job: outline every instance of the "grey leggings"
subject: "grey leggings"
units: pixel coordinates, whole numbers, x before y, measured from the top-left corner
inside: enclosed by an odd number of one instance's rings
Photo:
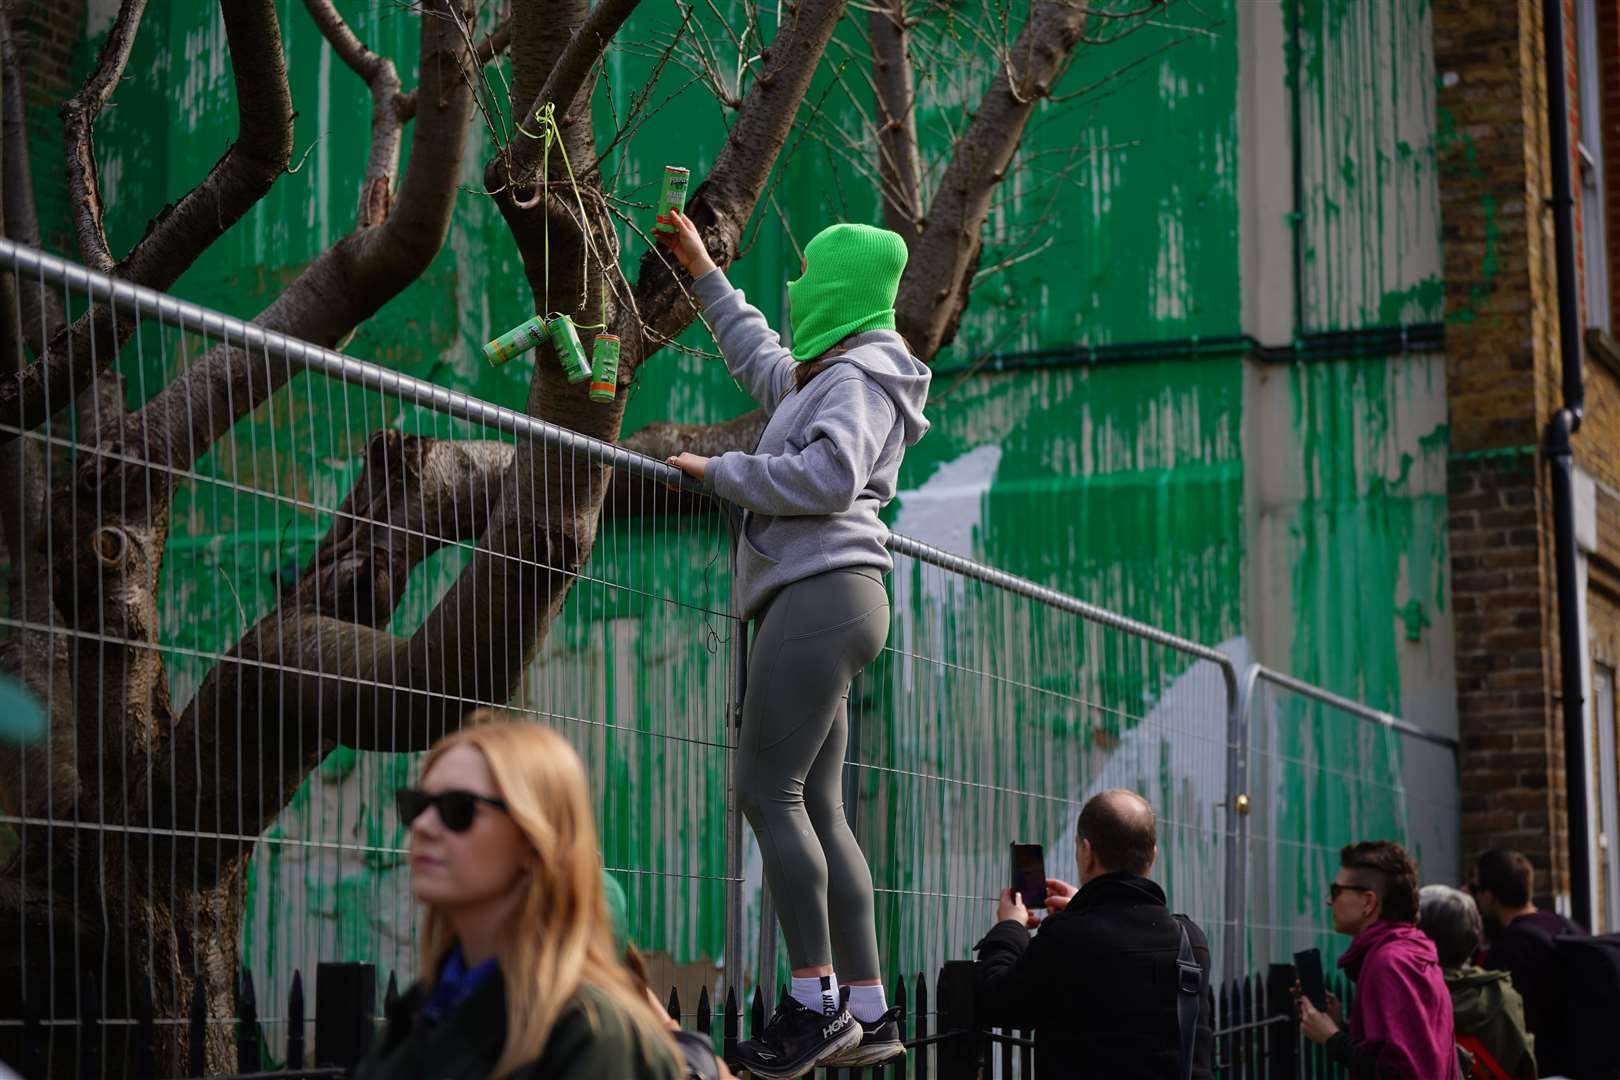
[[[848,733],[848,692],[853,677],[882,650],[889,626],[888,598],[876,568],[825,572],[786,586],[773,598],[758,622],[750,660],[739,743],[738,795],[761,849],[766,880],[777,909],[793,970],[834,962],[843,982],[880,978],[871,874],[844,815],[841,774]]]

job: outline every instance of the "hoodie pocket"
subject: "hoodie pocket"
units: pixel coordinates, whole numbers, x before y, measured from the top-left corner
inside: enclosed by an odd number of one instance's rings
[[[739,550],[739,563],[746,562],[762,569],[773,568],[779,564],[779,560],[771,557],[759,549],[750,537],[750,528],[756,520],[756,515],[751,513],[746,515],[739,531],[741,539]]]

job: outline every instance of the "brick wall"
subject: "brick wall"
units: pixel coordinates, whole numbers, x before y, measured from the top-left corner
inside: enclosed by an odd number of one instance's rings
[[[1538,884],[1545,893],[1564,879],[1561,755],[1552,687],[1557,655],[1545,458],[1539,451],[1545,420],[1558,401],[1556,315],[1550,222],[1543,203],[1546,180],[1544,78],[1539,2],[1523,0],[1484,5],[1462,0],[1440,0],[1433,9],[1435,61],[1441,84],[1437,102],[1446,136],[1440,144],[1440,193],[1448,324],[1448,383],[1452,454],[1448,469],[1452,587],[1456,632],[1464,852],[1505,844],[1523,850],[1542,871]]]
[[[1449,476],[1465,853],[1501,844],[1525,850],[1537,866],[1540,901],[1567,889],[1562,721],[1551,503],[1545,456],[1539,450],[1549,418],[1562,403],[1552,219],[1545,205],[1550,186],[1541,3],[1523,0],[1484,5],[1462,0],[1441,0],[1434,9],[1435,61],[1441,80],[1441,204],[1448,319],[1448,378],[1453,451]],[[1577,463],[1611,489],[1620,488],[1620,378],[1592,356],[1586,356],[1587,418],[1576,440]],[[1604,112],[1603,149],[1610,169],[1606,229],[1620,315],[1620,0],[1604,0],[1600,18],[1601,96],[1612,103]],[[1588,603],[1593,641],[1610,640],[1620,611],[1602,591],[1607,581],[1595,559]],[[1579,129],[1574,4],[1565,2],[1572,149]],[[1620,509],[1600,506],[1600,547],[1620,551]],[[1576,202],[1577,250],[1598,217]]]
[[[1461,749],[1460,758],[1464,851],[1471,854],[1490,846],[1511,846],[1524,851],[1545,871],[1562,865],[1561,749],[1556,740],[1555,711],[1548,690],[1557,655],[1545,648],[1551,613],[1544,599],[1551,589],[1545,549],[1551,538],[1536,525],[1547,512],[1543,464],[1539,454],[1508,452],[1497,455],[1455,458],[1450,465],[1448,478]]]

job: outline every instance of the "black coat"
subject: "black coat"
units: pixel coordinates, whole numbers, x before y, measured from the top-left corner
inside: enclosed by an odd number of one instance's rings
[[[419,1013],[427,993],[420,982],[409,991],[387,1017],[386,1033],[353,1073],[353,1080],[482,1080],[490,1075],[500,1056],[506,1035],[506,1004],[502,979],[497,975],[487,979],[437,1026],[426,1023]],[[540,1058],[513,1074],[523,1080],[676,1080],[678,1075],[672,1052],[650,1062],[639,1050],[627,1020],[598,996],[592,1000],[597,1021],[594,1029],[582,1006],[576,1002],[565,1007],[555,1023]]]
[[[1178,971],[1179,931],[1160,887],[1149,878],[1114,872],[1090,880],[1063,911],[1048,917],[1032,940],[1026,929],[1012,921],[1000,922],[979,944],[976,971],[980,1015],[986,1026],[1035,1027],[1037,1073],[1045,1080],[1056,1077],[1119,1080],[1179,1080]],[[1200,1080],[1213,1078],[1213,1000],[1209,992],[1210,953],[1204,932],[1188,920],[1187,933],[1203,973],[1193,1075]]]

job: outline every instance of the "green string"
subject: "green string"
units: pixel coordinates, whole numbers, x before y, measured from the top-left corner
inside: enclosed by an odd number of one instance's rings
[[[582,266],[582,293],[581,306],[585,308],[588,297],[589,261],[594,242],[591,237],[580,191],[569,161],[556,118],[554,103],[546,102],[535,111],[534,118],[540,127],[540,134],[531,133],[519,123],[515,130],[532,139],[543,140],[542,159],[542,190],[549,185],[549,156],[554,143],[561,155],[567,179],[575,197],[586,242]],[[549,311],[544,317],[547,321],[570,317],[549,310],[549,216],[542,205],[544,274],[543,305]],[[575,324],[576,328],[606,330],[606,324]]]

